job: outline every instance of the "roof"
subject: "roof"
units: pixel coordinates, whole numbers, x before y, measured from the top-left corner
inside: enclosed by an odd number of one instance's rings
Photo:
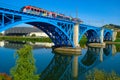
[[[5,34],[14,33],[25,33],[38,32],[43,32],[41,30],[35,27],[13,27],[15,28],[11,28],[5,31]]]

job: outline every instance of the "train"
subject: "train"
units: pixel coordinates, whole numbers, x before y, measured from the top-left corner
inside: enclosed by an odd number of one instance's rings
[[[44,16],[47,17],[60,19],[69,21],[78,22],[82,22],[79,18],[75,18],[68,16],[63,15],[65,14],[61,14],[50,11],[40,8],[34,6],[28,5],[29,6],[25,6],[21,8],[21,11],[25,13],[32,14],[40,16]]]

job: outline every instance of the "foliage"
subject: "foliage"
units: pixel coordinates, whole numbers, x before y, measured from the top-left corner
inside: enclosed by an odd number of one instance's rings
[[[32,33],[31,37],[35,37],[37,35],[33,34]]]
[[[114,41],[116,42],[120,42],[120,39],[118,38]]]
[[[119,25],[111,24],[107,24],[103,26],[104,28],[113,29],[115,30],[120,29],[120,26]]]
[[[16,56],[17,56],[16,65],[11,69],[11,73],[13,78],[13,80],[38,80],[39,79],[38,75],[35,75],[36,68],[34,62],[35,62],[32,54],[32,47],[28,45],[24,45],[24,47],[18,50],[17,49]]]
[[[0,80],[12,80],[10,76],[9,76],[5,73],[0,73]]]
[[[89,72],[87,76],[86,75],[86,80],[120,80],[120,76],[113,71],[110,73],[106,73],[105,71],[96,69],[92,72]]]
[[[4,34],[0,33],[0,37],[1,36]]]
[[[87,39],[85,35],[84,35],[80,41],[80,43],[79,41],[80,46],[84,48],[85,44],[86,46],[87,40]]]
[[[117,32],[117,38],[120,38],[120,32]]]
[[[41,38],[29,37],[22,37],[18,36],[20,37],[16,36],[2,36],[1,38],[0,36],[0,40],[4,40],[15,41],[25,41],[38,42],[52,42],[50,38],[43,38],[45,37]]]
[[[116,48],[116,52],[120,52],[120,44],[115,44]]]

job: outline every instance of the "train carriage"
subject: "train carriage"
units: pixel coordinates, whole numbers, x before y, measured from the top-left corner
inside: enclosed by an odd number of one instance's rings
[[[39,8],[32,6],[29,5],[24,7],[20,10],[25,13],[32,14],[40,16],[44,16],[54,18],[65,20],[76,22],[80,22],[82,21],[78,18],[73,18],[69,16],[65,16],[64,14],[60,14],[53,12],[45,10],[46,9]]]

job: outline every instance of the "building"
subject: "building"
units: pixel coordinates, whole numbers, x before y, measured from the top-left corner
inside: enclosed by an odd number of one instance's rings
[[[39,29],[35,27],[13,27],[15,28],[11,28],[5,31],[4,34],[6,36],[34,36],[32,35],[39,37],[48,37],[46,33],[45,33]]]

